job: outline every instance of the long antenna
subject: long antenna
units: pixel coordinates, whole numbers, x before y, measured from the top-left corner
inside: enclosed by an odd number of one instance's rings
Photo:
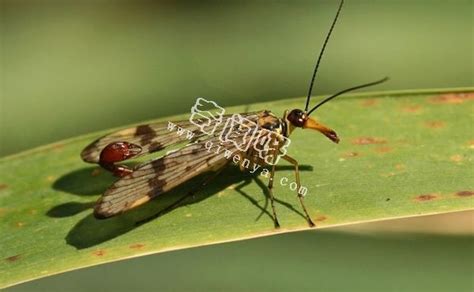
[[[309,105],[313,87],[316,76],[320,62],[332,32],[334,27],[336,23],[344,2],[344,0],[341,0],[340,4],[335,17],[333,21],[329,31],[324,42],[318,57],[314,70],[310,84],[305,107],[305,113],[308,109]]]
[[[388,80],[390,78],[386,77],[382,79],[374,82],[364,84],[352,87],[341,91],[335,94],[328,97],[319,103],[308,112],[307,115],[308,116],[314,111],[321,106],[327,102],[345,93],[362,88],[376,85],[384,82]]]

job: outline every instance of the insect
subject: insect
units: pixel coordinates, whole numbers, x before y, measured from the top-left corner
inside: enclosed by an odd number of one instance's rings
[[[293,165],[297,189],[301,186],[297,161],[282,151],[285,141],[296,128],[317,130],[336,144],[340,141],[335,131],[315,120],[310,116],[314,111],[327,102],[347,92],[381,83],[387,80],[387,78],[343,90],[326,98],[310,109],[311,95],[320,62],[343,5],[344,0],[341,0],[339,6],[318,56],[311,80],[304,110],[299,109],[287,110],[281,119],[267,110],[240,114],[248,124],[257,125],[257,134],[252,137],[262,137],[263,133],[267,133],[266,138],[274,147],[269,150],[261,145],[243,151],[235,145],[248,138],[242,130],[242,123],[228,128],[223,127],[232,119],[233,115],[222,115],[222,122],[217,128],[217,132],[232,133],[234,143],[223,141],[219,135],[208,135],[205,128],[201,128],[187,120],[174,122],[175,125],[192,133],[192,139],[188,141],[186,135],[178,135],[168,129],[169,123],[164,122],[148,124],[126,129],[101,137],[89,145],[82,151],[81,156],[84,161],[98,164],[120,178],[108,188],[94,206],[94,217],[101,219],[117,215],[139,206],[195,177],[204,173],[210,173],[216,176],[229,163],[229,159],[208,150],[208,145],[216,145],[237,154],[240,159],[239,166],[243,170],[243,162],[247,161],[253,165],[268,165],[271,169],[268,186],[275,228],[280,227],[274,203],[273,182],[275,171],[276,157],[280,157]],[[173,152],[147,162],[131,167],[119,163],[135,158],[187,142],[191,142]],[[311,228],[314,224],[305,206],[303,196],[297,192],[297,197],[304,212],[308,224]],[[170,206],[178,205],[189,195],[185,195]],[[266,151],[266,156],[256,155],[262,151]],[[257,138],[249,143],[257,146]],[[265,159],[271,156],[271,160]]]

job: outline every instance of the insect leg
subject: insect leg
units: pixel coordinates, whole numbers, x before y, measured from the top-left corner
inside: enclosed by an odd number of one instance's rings
[[[301,205],[306,217],[306,219],[310,227],[314,227],[315,225],[312,221],[308,213],[304,204],[303,196],[299,192],[301,186],[299,174],[299,169],[298,162],[293,158],[287,155],[282,156],[282,158],[290,163],[294,166],[296,182],[297,186],[297,195],[301,204]]]
[[[190,191],[179,199],[157,213],[153,215],[139,221],[134,224],[138,226],[144,224],[165,214],[171,211],[176,208],[183,202],[190,197],[194,196],[194,195],[204,187],[212,180],[220,174],[227,164],[224,164],[224,165],[215,171],[211,175],[204,179],[201,183],[195,190],[191,191]]]
[[[271,205],[273,213],[274,224],[275,228],[279,228],[280,226],[277,216],[274,202],[273,189],[273,182],[275,170],[275,164],[273,164],[272,169],[269,180],[268,186],[270,198]]]
[[[100,166],[109,171],[112,172],[113,175],[119,177],[123,177],[133,172],[133,170],[126,166],[122,165],[116,165],[113,163],[107,163],[99,162]]]

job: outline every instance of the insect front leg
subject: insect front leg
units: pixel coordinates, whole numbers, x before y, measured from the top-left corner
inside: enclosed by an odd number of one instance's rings
[[[127,142],[115,142],[109,144],[102,150],[100,154],[99,163],[103,168],[112,172],[115,176],[122,177],[129,174],[134,171],[128,167],[124,165],[117,165],[114,163],[126,160],[133,157],[137,155],[142,151],[141,147],[135,144]]]
[[[312,222],[311,217],[310,217],[304,204],[304,200],[303,196],[299,192],[301,186],[299,172],[299,166],[297,161],[293,158],[287,155],[283,155],[282,158],[290,163],[294,166],[296,183],[297,185],[297,195],[299,199],[301,205],[306,217],[306,219],[310,227],[314,227],[316,225]]]

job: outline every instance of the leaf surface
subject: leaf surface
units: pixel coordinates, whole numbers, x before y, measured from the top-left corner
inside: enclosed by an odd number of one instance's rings
[[[274,193],[277,199],[276,207],[282,228],[274,230],[266,187],[267,179],[230,167],[205,188],[179,207],[146,224],[136,227],[135,222],[159,211],[197,186],[202,178],[194,180],[145,205],[120,216],[105,220],[95,220],[90,209],[115,178],[98,167],[82,162],[79,155],[82,149],[93,140],[110,131],[104,131],[56,143],[0,159],[0,276],[0,288],[61,272],[142,255],[190,247],[308,229],[298,201],[290,186],[294,179],[293,168],[282,161],[277,169]],[[296,130],[291,137],[290,155],[299,161],[302,184],[309,189],[305,200],[308,211],[317,225],[316,229],[362,222],[473,209],[474,173],[472,154],[474,150],[473,117],[474,93],[471,88],[454,90],[386,92],[348,96],[327,104],[316,112],[317,118],[337,131],[341,139],[340,145],[334,144],[318,133],[310,130]],[[285,109],[302,108],[305,99],[298,98],[231,108],[227,112],[238,112],[268,109],[280,116]],[[189,114],[160,120],[173,120],[187,118]]]

